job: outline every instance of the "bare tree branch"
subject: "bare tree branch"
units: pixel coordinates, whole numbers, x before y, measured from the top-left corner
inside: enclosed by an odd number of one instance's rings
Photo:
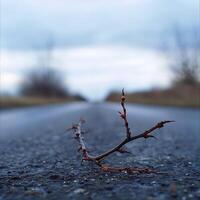
[[[123,146],[128,143],[132,141],[140,138],[144,138],[146,139],[154,136],[150,134],[157,129],[163,128],[165,124],[173,122],[175,121],[169,120],[162,121],[156,124],[156,125],[140,134],[131,137],[131,133],[128,122],[126,109],[125,104],[125,97],[124,88],[122,91],[121,104],[123,111],[124,112],[119,112],[121,117],[124,121],[125,126],[126,130],[126,138],[117,145],[111,149],[107,151],[106,152],[96,156],[91,156],[88,152],[88,151],[84,142],[84,139],[82,135],[82,125],[85,121],[81,119],[78,124],[73,125],[71,129],[73,129],[75,137],[78,141],[80,146],[79,150],[82,152],[82,160],[91,161],[92,161],[100,167],[103,171],[118,172],[123,172],[125,171],[129,173],[150,173],[155,172],[154,170],[146,168],[142,169],[126,167],[114,167],[103,164],[102,165],[102,160],[103,160],[113,153],[116,152],[120,152],[122,153],[127,152],[124,148]]]

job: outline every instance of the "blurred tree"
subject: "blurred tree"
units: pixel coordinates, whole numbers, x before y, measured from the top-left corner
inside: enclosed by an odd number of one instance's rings
[[[45,68],[43,69],[36,69],[30,72],[27,76],[24,82],[22,83],[21,88],[21,94],[25,96],[31,96],[50,97],[67,97],[68,95],[68,93],[65,87],[62,79],[60,74],[55,70],[51,68]]]
[[[176,28],[174,32],[175,49],[175,53],[174,62],[172,68],[173,71],[175,76],[174,79],[174,84],[175,86],[180,85],[188,85],[192,86],[199,85],[200,81],[200,56],[199,58],[200,52],[200,44],[199,35],[199,31],[198,29],[195,33],[195,30],[193,36],[189,42],[188,42],[187,38],[188,39],[180,29]]]
[[[20,92],[23,96],[31,96],[50,97],[66,97],[68,96],[68,92],[64,84],[64,82],[60,73],[53,68],[52,67],[52,62],[54,46],[54,39],[53,41],[51,37],[45,45],[43,49],[44,49],[43,54],[39,55],[41,56],[38,60],[38,67],[27,74],[27,75],[21,85]]]

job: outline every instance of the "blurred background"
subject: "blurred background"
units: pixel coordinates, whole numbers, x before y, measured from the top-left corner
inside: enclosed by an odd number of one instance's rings
[[[72,101],[119,101],[120,89],[125,88],[130,102],[153,104],[187,106],[200,107],[200,101],[200,4],[199,0],[176,0],[172,2],[165,0],[126,0],[120,1],[112,0],[108,1],[86,0],[76,0],[72,1],[66,0],[0,0],[0,85],[1,107]]]

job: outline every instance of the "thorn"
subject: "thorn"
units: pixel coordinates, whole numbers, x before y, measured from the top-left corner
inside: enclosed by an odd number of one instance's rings
[[[157,139],[155,136],[151,135],[146,135],[148,136],[144,136],[145,139],[152,138]]]
[[[119,113],[121,118],[124,119],[125,117],[124,113],[123,113],[119,111],[118,113]]]
[[[126,150],[128,149],[121,147],[122,148],[118,149],[118,152],[123,153],[127,153],[131,154],[132,153]]]
[[[167,122],[169,123],[170,122],[177,122],[174,120],[168,120]]]
[[[72,126],[64,130],[68,132],[69,131],[77,129],[77,124],[73,124]]]
[[[161,122],[165,124],[167,123],[176,122],[175,120],[167,120],[165,121]]]
[[[68,132],[72,130],[74,128],[71,127],[69,128],[68,128],[64,131]]]
[[[90,130],[86,129],[88,130],[84,130],[80,133],[85,134],[86,134],[90,132]]]
[[[160,128],[164,127],[164,125],[168,123],[175,122],[174,120],[165,120],[167,121],[162,121],[157,124],[158,128]]]

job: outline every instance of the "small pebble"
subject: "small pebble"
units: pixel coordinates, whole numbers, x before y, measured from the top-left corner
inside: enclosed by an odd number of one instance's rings
[[[84,189],[80,188],[77,189],[73,191],[76,195],[77,194],[84,193],[86,191]]]
[[[188,196],[189,198],[193,198],[193,194],[189,194]]]
[[[33,187],[28,189],[27,188],[26,194],[33,195],[44,195],[45,193],[45,192],[42,188],[38,187]]]

